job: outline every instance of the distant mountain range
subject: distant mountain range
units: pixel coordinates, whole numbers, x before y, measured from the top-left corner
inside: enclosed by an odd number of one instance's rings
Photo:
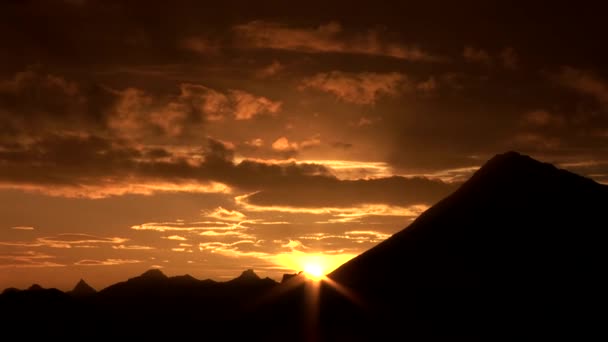
[[[231,281],[198,280],[190,276],[167,277],[159,270],[153,270],[96,292],[82,280],[68,293],[34,287],[24,291],[8,288],[0,297],[0,321],[13,329],[22,325],[47,328],[21,331],[42,333],[46,336],[158,337],[244,338],[256,340],[360,340],[460,338],[475,339],[533,336],[547,337],[573,331],[579,338],[588,332],[603,331],[604,319],[598,314],[605,306],[605,246],[604,231],[607,227],[608,187],[515,152],[510,152],[493,157],[455,192],[425,212],[408,227],[332,272],[328,277],[340,286],[338,290],[324,282],[318,299],[311,300],[310,284],[297,275],[286,275],[280,284],[268,278],[261,279],[250,269]]]

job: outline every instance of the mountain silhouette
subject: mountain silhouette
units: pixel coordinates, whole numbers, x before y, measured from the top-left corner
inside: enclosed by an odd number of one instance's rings
[[[405,339],[443,339],[484,340],[510,336],[560,336],[570,332],[581,338],[586,333],[602,333],[605,324],[600,314],[605,306],[606,283],[604,276],[606,214],[608,210],[608,186],[514,152],[494,156],[453,193],[423,213],[411,224],[388,239],[343,265],[327,276],[339,289],[324,280],[319,290],[300,273],[284,275],[281,284],[269,278],[261,279],[251,268],[230,281],[199,280],[189,275],[167,277],[160,269],[154,269],[86,296],[75,296],[34,285],[28,290],[7,289],[0,296],[0,320],[9,331],[17,331],[25,338],[38,331],[45,336],[86,338],[94,331],[97,337],[176,338],[203,337],[210,339],[231,339],[359,341]],[[82,279],[71,293],[93,290]]]
[[[74,296],[89,296],[94,294],[98,292],[83,280],[85,279],[80,279],[80,280],[71,291],[67,292],[71,295]]]
[[[41,285],[37,284],[34,284],[30,286],[27,290],[28,291],[40,291],[44,290],[44,289]]]
[[[397,311],[400,318],[411,317],[420,324],[441,333],[475,334],[482,330],[520,332],[532,328],[537,331],[550,326],[576,327],[594,318],[589,316],[605,288],[606,283],[601,275],[605,258],[603,232],[607,226],[605,216],[608,211],[608,187],[513,151],[493,157],[455,192],[426,211],[409,226],[378,245],[343,265],[330,274],[330,278],[358,293],[375,305],[378,322],[392,322]]]

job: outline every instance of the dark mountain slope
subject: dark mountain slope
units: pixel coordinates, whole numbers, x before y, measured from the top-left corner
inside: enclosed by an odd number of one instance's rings
[[[428,210],[407,228],[337,269],[329,277],[347,286],[368,300],[381,316],[414,317],[430,323],[435,331],[443,329],[450,332],[474,333],[476,329],[499,329],[507,327],[512,330],[541,327],[537,320],[550,320],[552,324],[572,324],[593,318],[586,315],[597,303],[605,285],[600,271],[605,268],[605,242],[603,231],[608,227],[605,216],[608,212],[608,187],[590,180],[514,152],[509,152],[492,158],[457,191]]]

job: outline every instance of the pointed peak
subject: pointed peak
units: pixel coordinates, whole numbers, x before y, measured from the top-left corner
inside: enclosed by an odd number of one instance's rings
[[[147,271],[140,275],[140,278],[153,279],[168,279],[168,278],[161,270],[157,268],[154,268]]]
[[[485,165],[493,165],[498,164],[502,165],[529,164],[538,164],[536,165],[545,164],[534,159],[527,155],[525,155],[515,151],[509,151],[504,153],[496,155],[489,160]]]
[[[538,161],[529,156],[513,151],[508,152],[496,155],[485,163],[471,178],[467,183],[489,182],[492,183],[503,182],[506,180],[513,180],[536,179],[541,178],[554,173],[559,170],[551,164]]]
[[[300,272],[291,274],[283,274],[283,276],[281,282],[281,283],[285,283],[294,279],[296,279],[303,276],[303,272],[301,270]]]
[[[83,280],[85,279],[80,279],[80,280],[76,285],[71,292],[72,294],[79,295],[88,295],[96,293],[97,291],[92,287]]]
[[[248,269],[244,271],[243,271],[239,277],[237,278],[242,279],[248,279],[259,280],[260,278],[254,271],[253,269]]]

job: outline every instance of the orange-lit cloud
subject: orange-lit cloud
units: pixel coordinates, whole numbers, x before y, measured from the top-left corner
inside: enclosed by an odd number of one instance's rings
[[[404,90],[403,88],[407,79],[406,75],[397,72],[385,73],[366,72],[360,73],[353,73],[338,71],[332,71],[328,73],[320,73],[313,76],[302,81],[301,85],[301,89],[311,88],[332,94],[342,101],[347,102],[364,105],[368,105],[376,103],[378,99],[384,96],[395,96]]]
[[[221,220],[236,221],[242,221],[247,217],[244,214],[235,210],[228,210],[222,207],[217,208],[211,212],[205,213],[205,216]]]
[[[314,233],[301,236],[300,239],[309,240],[317,240],[317,241],[330,239],[337,240],[348,240],[353,241],[357,243],[361,243],[365,242],[370,243],[378,243],[388,238],[392,235],[376,231],[368,230],[370,231],[347,231],[342,234],[318,233]]]
[[[113,249],[128,250],[151,250],[155,249],[154,247],[141,245],[121,245],[123,244],[120,245],[112,246]]]
[[[257,96],[243,90],[233,89],[224,93],[199,84],[183,83],[179,86],[179,95],[157,99],[142,90],[134,88],[127,88],[121,91],[111,91],[117,98],[116,103],[108,118],[108,126],[126,139],[141,138],[155,133],[152,129],[159,129],[171,137],[179,136],[194,123],[200,123],[206,121],[217,121],[232,118],[239,120],[247,120],[262,114],[277,114],[281,108],[281,102],[271,100],[263,96]]]
[[[587,70],[584,70],[571,67],[563,67],[555,77],[556,80],[562,85],[575,90],[581,93],[592,97],[604,105],[608,105],[608,81],[604,80],[594,73]]]
[[[163,239],[174,240],[181,241],[185,241],[188,239],[182,236],[176,235],[170,235],[172,236],[162,237]]]
[[[256,193],[236,196],[235,199],[236,203],[245,210],[253,212],[273,212],[296,213],[301,213],[322,215],[330,214],[343,219],[352,219],[367,216],[417,216],[429,207],[426,205],[414,205],[410,207],[401,207],[386,205],[366,204],[350,207],[300,207],[290,206],[268,205],[258,205],[250,203],[248,199]]]
[[[275,76],[282,72],[285,68],[283,64],[276,60],[273,61],[273,62],[257,71],[256,75],[261,78],[267,78]]]
[[[233,27],[236,34],[242,38],[242,45],[251,47],[304,52],[311,53],[341,53],[383,56],[414,61],[437,61],[439,58],[417,47],[394,42],[387,42],[382,39],[381,33],[375,30],[349,35],[345,33],[341,25],[337,22],[330,22],[314,28],[295,28],[271,22],[259,21],[254,21]]]
[[[79,266],[106,266],[119,265],[130,264],[141,263],[141,260],[131,259],[114,259],[111,258],[102,260],[89,259],[85,259],[75,262],[74,265]]]
[[[105,244],[123,244],[130,239],[118,237],[102,237],[86,234],[75,233],[73,234],[60,234],[56,236],[48,237],[39,237],[32,241],[28,242],[14,242],[0,241],[0,245],[19,247],[42,247],[42,246],[54,248],[70,248],[82,246],[88,247],[92,245]]]
[[[30,231],[35,229],[34,227],[30,226],[12,226],[14,227],[10,227],[10,229],[17,230],[23,230]]]
[[[239,90],[230,90],[230,96],[233,102],[234,115],[236,120],[246,120],[251,119],[255,116],[262,114],[277,114],[281,108],[281,102],[273,101],[265,97],[257,97],[249,93]]]
[[[50,255],[33,251],[26,251],[22,252],[10,254],[0,255],[0,268],[27,268],[50,267],[62,267],[66,265],[49,260],[57,257]]]
[[[272,149],[281,152],[295,152],[301,149],[305,149],[317,146],[319,146],[321,143],[320,137],[317,135],[299,142],[290,141],[287,137],[283,136],[276,139],[271,145]]]
[[[160,232],[175,231],[181,231],[185,232],[194,231],[219,230],[229,230],[242,229],[240,222],[207,221],[204,221],[188,223],[181,221],[177,221],[175,222],[150,222],[132,226],[130,229],[142,231],[156,231]],[[173,235],[167,238],[173,240],[180,240],[180,235]]]
[[[107,184],[83,185],[77,187],[71,186],[57,186],[51,187],[29,184],[20,184],[0,183],[0,188],[9,189],[17,189],[30,192],[42,193],[51,196],[74,198],[84,198],[99,199],[114,196],[120,196],[129,194],[148,195],[165,192],[213,193],[222,193],[229,194],[233,191],[229,187],[223,184],[215,182],[205,183],[188,182],[180,183],[159,182],[139,183],[132,183],[112,182]]]

